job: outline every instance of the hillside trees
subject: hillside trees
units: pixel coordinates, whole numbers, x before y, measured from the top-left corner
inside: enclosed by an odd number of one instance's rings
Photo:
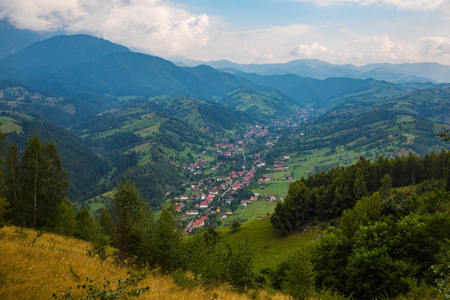
[[[450,160],[450,151],[442,150],[439,154],[432,152],[422,157],[411,154],[406,157],[397,157],[390,159],[380,157],[373,163],[361,157],[357,164],[346,167],[338,167],[294,182],[290,187],[284,202],[278,203],[271,221],[275,229],[282,234],[293,233],[297,227],[316,219],[328,220],[340,216],[342,212],[353,207],[358,200],[365,196],[373,194],[379,190],[381,198],[388,201],[384,203],[386,209],[391,195],[391,188],[420,183],[425,180],[448,181],[450,174],[447,170],[447,165]]]
[[[283,291],[290,295],[294,299],[298,299],[300,300],[307,299],[313,294],[314,290],[315,273],[313,264],[312,264],[309,253],[305,250],[302,251],[295,254],[293,256],[289,261],[289,266],[286,272],[285,280],[282,285]]]
[[[131,258],[139,254],[139,251],[142,250],[144,240],[151,221],[151,215],[147,206],[141,197],[134,183],[129,180],[124,180],[118,184],[110,210],[111,217],[114,230],[113,233],[113,245],[119,249],[119,259],[120,263],[124,263],[126,259]]]
[[[66,172],[62,169],[62,165],[56,147],[52,141],[46,147],[36,136],[29,140],[28,144],[24,151],[23,158],[19,161],[17,153],[17,148],[14,144],[9,147],[6,159],[5,171],[8,176],[5,185],[8,189],[6,194],[11,205],[12,213],[12,221],[17,225],[22,225],[41,228],[43,227],[54,228],[58,219],[58,207],[66,195],[68,190],[68,185]]]
[[[185,263],[183,244],[181,237],[181,231],[177,224],[175,208],[172,204],[163,208],[159,220],[155,223],[152,250],[152,259],[153,263],[159,266],[163,272],[172,272],[183,267]]]

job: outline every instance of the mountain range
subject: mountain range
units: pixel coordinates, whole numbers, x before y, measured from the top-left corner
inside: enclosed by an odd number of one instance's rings
[[[238,71],[248,73],[255,73],[259,75],[279,75],[292,74],[302,77],[306,77],[318,79],[323,79],[335,77],[346,77],[356,79],[369,79],[369,78],[397,83],[415,82],[420,83],[425,83],[430,82],[435,83],[450,82],[450,66],[437,63],[415,63],[393,64],[386,63],[372,64],[361,66],[357,66],[349,64],[343,65],[332,64],[315,59],[299,59],[284,63],[262,64],[240,64],[226,60],[210,61],[198,61],[177,57],[170,59],[180,66],[196,66],[202,64],[207,65],[220,70],[234,73]]]

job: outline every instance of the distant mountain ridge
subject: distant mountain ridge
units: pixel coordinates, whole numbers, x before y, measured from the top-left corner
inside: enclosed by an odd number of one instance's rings
[[[65,67],[95,60],[108,54],[116,52],[132,52],[127,48],[102,39],[86,35],[73,35],[69,36],[61,35],[43,41],[37,42],[26,48],[1,60],[0,63],[0,79],[23,79],[28,80],[41,79],[45,76]]]
[[[236,89],[245,88],[258,89],[259,85],[242,78],[216,70],[207,66],[201,66],[193,68],[181,68],[162,58],[131,51],[127,48],[102,39],[86,35],[72,35],[70,36],[56,36],[46,40],[38,42],[18,52],[0,60],[0,80],[11,79],[25,81],[29,86],[40,87],[47,92],[59,94],[65,93],[87,93],[117,97],[128,96],[153,96],[167,94],[175,94],[209,100],[215,100]]]
[[[302,77],[293,74],[281,75],[266,75],[266,76],[241,72],[235,72],[236,76],[242,77],[261,85],[268,86],[278,90],[297,102],[299,104],[305,104],[310,103],[321,104],[337,98],[345,98],[350,95],[357,94],[373,94],[381,89],[390,88],[392,96],[403,95],[416,89],[397,85],[389,82],[379,81],[372,79],[365,79],[365,80],[340,77],[329,78],[321,80],[312,78]]]
[[[430,82],[450,82],[450,66],[437,63],[414,63],[394,64],[386,63],[370,64],[360,67],[350,64],[340,65],[336,65],[315,59],[299,59],[284,63],[262,64],[241,64],[232,62],[227,60],[209,61],[198,61],[176,57],[171,60],[178,65],[193,67],[202,64],[207,65],[220,70],[233,73],[237,71],[262,75],[282,75],[291,74],[303,77],[308,77],[318,79],[324,79],[332,77],[346,77],[356,79],[365,79],[372,78],[378,80],[383,80],[395,83],[417,82],[421,83]]]

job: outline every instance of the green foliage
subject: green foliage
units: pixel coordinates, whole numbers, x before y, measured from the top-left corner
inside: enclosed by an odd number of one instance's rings
[[[89,149],[85,143],[76,135],[55,125],[34,120],[28,121],[23,120],[19,122],[23,127],[23,134],[10,133],[6,135],[8,143],[13,143],[17,144],[16,153],[20,153],[27,147],[28,141],[37,135],[42,142],[47,144],[53,141],[57,149],[64,170],[67,171],[67,180],[70,186],[67,192],[70,199],[74,200],[79,198],[95,187],[99,180],[108,173],[109,169],[107,162],[99,157],[93,150]],[[10,200],[14,199],[12,194]],[[19,160],[16,155],[15,160]],[[11,188],[10,193],[14,191]],[[8,186],[12,186],[11,182]],[[11,151],[8,148],[7,152]],[[11,162],[6,163],[11,165]]]
[[[58,206],[58,217],[59,221],[55,227],[55,231],[60,234],[67,236],[75,236],[80,227],[79,226],[77,218],[72,205],[69,199],[65,198]]]
[[[315,275],[314,267],[307,251],[303,250],[303,251],[295,253],[289,261],[289,267],[286,272],[284,281],[282,284],[283,291],[289,295],[294,299],[308,299],[312,295],[314,291]]]
[[[92,241],[97,230],[96,224],[90,214],[89,210],[85,207],[84,208],[77,212],[76,215],[76,222],[77,226],[76,229],[75,236],[81,239],[88,241]]]
[[[164,207],[158,220],[155,225],[152,246],[152,261],[159,266],[163,272],[171,272],[177,269],[183,268],[185,264],[183,244],[181,237],[181,231],[176,220],[176,214],[173,204],[172,205]]]
[[[394,297],[417,289],[417,284],[423,280],[428,280],[428,284],[432,284],[431,266],[440,264],[439,260],[440,254],[445,253],[447,242],[450,237],[450,213],[438,211],[439,203],[448,201],[442,191],[436,193],[436,201],[427,200],[420,202],[416,200],[414,211],[410,210],[396,218],[391,215],[381,216],[380,211],[380,197],[374,193],[372,206],[369,198],[365,197],[356,203],[354,209],[345,211],[338,230],[329,232],[324,235],[312,252],[312,258],[317,276],[317,285],[325,287],[342,293],[351,294],[358,298],[370,299],[383,296]],[[399,203],[411,201],[407,198],[403,198]]]
[[[392,187],[396,187],[415,184],[428,180],[438,182],[446,178],[446,169],[450,156],[450,151],[442,150],[439,154],[433,152],[421,157],[411,154],[407,157],[397,157],[390,159],[379,157],[375,163],[361,157],[357,164],[346,167],[338,167],[325,172],[318,173],[307,178],[303,177],[290,185],[288,193],[284,201],[277,204],[271,222],[276,230],[282,234],[292,233],[300,226],[317,219],[329,220],[340,216],[344,210],[352,208],[362,196],[371,195],[379,190],[383,203],[382,207],[384,212],[394,214],[399,217],[416,209],[419,203],[415,201],[400,201],[398,192],[391,201],[390,196]]]
[[[5,219],[5,215],[9,213],[12,210],[7,207],[9,207],[9,203],[5,198],[1,197],[0,198],[0,228],[1,228],[7,223]]]
[[[358,298],[371,299],[385,295],[392,296],[408,291],[414,284],[413,277],[417,270],[417,267],[403,260],[395,260],[390,257],[386,248],[382,247],[369,250],[357,250],[349,259],[348,265],[346,270],[348,275],[347,284],[347,290],[352,293]]]
[[[255,274],[253,271],[253,259],[252,254],[249,247],[249,241],[245,240],[244,242],[239,244],[236,251],[230,251],[228,255],[226,268],[227,272],[227,278],[232,287],[238,291],[243,292],[250,288],[254,287],[255,283]]]
[[[99,257],[102,261],[108,258],[110,255],[107,250],[110,245],[110,240],[109,236],[106,235],[101,232],[96,234],[92,243],[92,247],[94,254],[98,255]]]
[[[271,219],[271,222],[275,229],[282,234],[292,233],[299,224],[303,224],[308,218],[308,212],[310,201],[310,191],[303,182],[299,180],[290,185],[288,194],[283,202],[278,202],[274,214]]]
[[[114,237],[114,228],[112,220],[111,215],[107,209],[103,208],[99,217],[97,220],[101,233],[107,235],[110,239]]]
[[[339,226],[345,236],[350,239],[353,235],[358,229],[362,225],[367,225],[376,221],[377,221],[380,216],[380,209],[381,199],[378,193],[374,193],[371,197],[364,197],[356,202],[355,206],[352,209],[346,210],[343,212]]]
[[[19,227],[14,230],[14,233],[16,237],[17,238],[21,240],[25,240],[28,237],[29,233],[26,229],[22,227]]]
[[[174,281],[175,284],[183,288],[186,288],[191,289],[197,286],[198,286],[198,280],[187,275],[186,272],[185,272],[181,270],[176,270],[171,276]]]
[[[323,237],[319,241],[316,247],[311,251],[312,255],[311,259],[314,265],[314,269],[316,273],[316,280],[317,286],[337,291],[344,291],[345,289],[347,277],[346,272],[347,258],[352,251],[350,241],[344,236],[340,230],[329,229]]]
[[[228,246],[224,244],[220,235],[210,226],[205,232],[196,235],[189,239],[185,247],[187,254],[186,259],[188,263],[188,268],[202,285],[207,288],[211,288],[219,285],[227,280],[227,274],[226,274],[229,252],[230,250]]]
[[[436,277],[435,281],[440,292],[444,294],[444,299],[450,299],[450,251],[448,250],[450,242],[447,239],[447,247],[438,255],[439,259],[438,264],[432,266],[432,269]]]
[[[55,228],[59,219],[58,210],[58,206],[63,200],[67,193],[68,185],[66,178],[66,172],[62,169],[62,165],[55,146],[52,141],[46,147],[36,135],[34,138],[30,139],[27,146],[24,151],[23,156],[19,164],[17,157],[17,147],[13,145],[9,148],[7,158],[7,164],[6,168],[9,176],[7,185],[12,193],[9,194],[12,211],[12,216],[11,218],[16,225],[23,225],[40,228],[44,227],[51,228]]]
[[[230,227],[230,230],[234,232],[238,232],[237,231],[239,228],[240,227],[242,226],[240,222],[238,221],[240,220],[235,219],[232,223]]]
[[[380,184],[381,182],[380,192],[381,198],[384,200],[389,198],[391,193],[392,185],[392,180],[390,175],[389,174],[385,174],[381,179]]]
[[[119,184],[116,191],[111,205],[110,210],[114,231],[114,235],[112,241],[114,246],[118,248],[119,252],[119,263],[124,264],[125,260],[139,255],[144,245],[149,233],[151,221],[151,213],[141,197],[134,183],[129,180],[125,180]]]
[[[86,283],[77,286],[78,289],[82,289],[86,291],[84,296],[80,299],[87,300],[92,300],[96,299],[100,300],[119,299],[131,299],[138,298],[144,293],[150,290],[148,286],[144,288],[136,288],[137,284],[144,278],[145,278],[145,274],[137,274],[129,271],[129,277],[124,280],[119,278],[116,289],[112,289],[110,281],[106,280],[100,288],[92,282],[87,276]],[[53,299],[73,299],[71,289],[59,295],[55,293],[53,295]]]

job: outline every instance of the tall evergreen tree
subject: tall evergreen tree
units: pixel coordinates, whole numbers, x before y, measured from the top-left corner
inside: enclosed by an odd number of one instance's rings
[[[138,191],[135,184],[129,180],[125,180],[120,182],[114,195],[112,204],[110,208],[110,212],[114,229],[113,245],[119,249],[119,262],[124,263],[126,259],[131,258],[137,254],[142,248],[142,243],[145,239],[146,228],[147,230],[151,221],[151,215],[146,204],[145,204]]]
[[[390,175],[389,174],[385,174],[382,178],[381,180],[380,195],[383,200],[388,199],[390,196],[391,191],[392,187],[392,180]]]
[[[76,219],[77,227],[76,236],[81,239],[88,241],[92,241],[97,230],[96,229],[95,223],[93,219],[90,214],[89,210],[85,206],[84,208],[77,212],[76,215]]]
[[[176,214],[173,204],[170,206],[164,207],[162,211],[159,219],[156,223],[153,241],[153,261],[165,272],[173,271],[181,267],[184,262],[183,257],[183,243],[181,239],[181,231],[177,225]]]
[[[60,234],[67,236],[74,236],[77,230],[77,224],[76,215],[69,199],[65,198],[58,206],[58,222],[55,228],[55,231]]]
[[[367,195],[367,191],[363,174],[362,170],[359,168],[357,168],[354,182],[353,187],[353,192],[355,196],[355,199],[359,199]]]

